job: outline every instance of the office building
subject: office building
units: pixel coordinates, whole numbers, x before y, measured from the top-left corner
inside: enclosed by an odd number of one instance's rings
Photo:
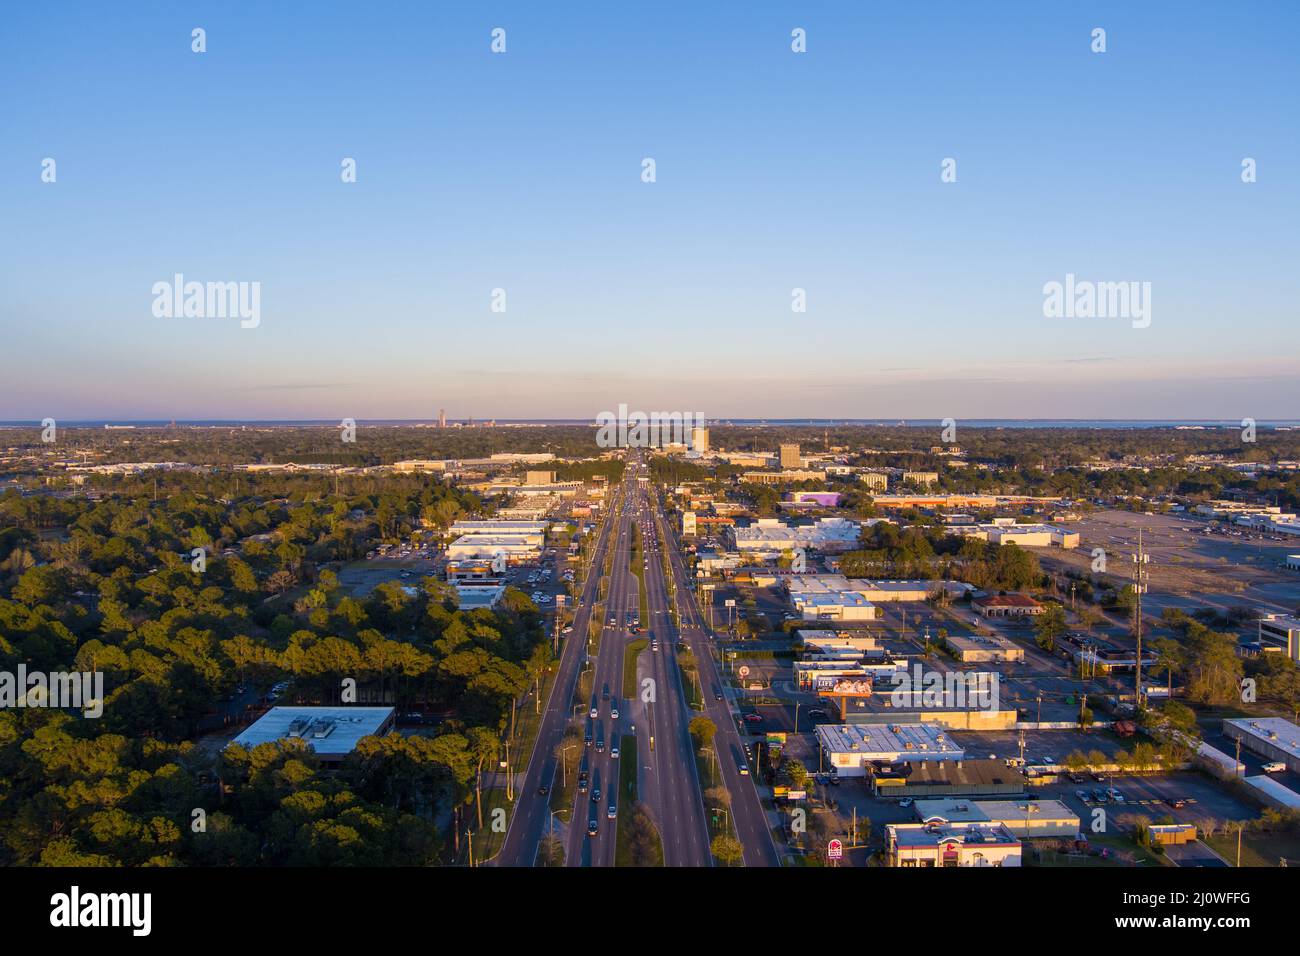
[[[691,429],[690,437],[691,445],[693,451],[699,454],[707,454],[709,450],[709,430],[707,427],[697,426]]]
[[[887,473],[875,472],[866,472],[861,475],[861,482],[870,490],[876,490],[883,491],[887,490],[889,479]]]
[[[797,469],[801,467],[802,461],[800,453],[800,446],[796,443],[784,443],[779,445],[779,465],[781,469]]]

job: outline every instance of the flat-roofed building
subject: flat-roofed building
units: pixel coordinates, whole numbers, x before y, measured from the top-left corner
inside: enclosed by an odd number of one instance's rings
[[[803,646],[803,657],[807,659],[820,655],[845,652],[853,653],[860,657],[884,654],[879,637],[874,635],[819,629],[817,630],[801,630],[796,633]]]
[[[965,752],[944,729],[933,724],[911,723],[889,724],[819,724],[815,729],[819,744],[829,764],[840,777],[862,777],[867,775],[868,765],[876,761],[891,763],[902,761],[919,762],[961,760]]]
[[[859,582],[855,581],[855,588],[874,603],[882,603],[902,601],[924,601],[941,592],[951,599],[959,599],[975,589],[972,586],[961,582],[938,580],[863,580]]]
[[[1074,837],[1080,832],[1080,817],[1060,800],[972,800],[952,798],[915,800],[914,809],[918,821],[923,824],[987,823],[1004,826],[1015,836],[1023,838],[1046,837]]]
[[[741,480],[745,482],[769,485],[776,485],[800,481],[825,480],[825,472],[799,469],[784,471],[747,471],[742,474]]]
[[[1078,547],[1081,539],[1079,533],[1047,524],[1018,524],[1009,519],[998,519],[993,522],[971,525],[951,525],[947,532],[986,541],[999,545],[1015,544],[1022,547],[1046,547],[1057,546],[1063,549],[1073,549]]]
[[[779,445],[779,464],[782,469],[799,469],[802,463],[799,444],[795,443],[784,443]]]
[[[1024,660],[1024,650],[1007,639],[999,635],[982,636],[976,635],[949,634],[942,639],[957,659],[964,663],[1018,662]]]
[[[707,454],[709,450],[709,428],[701,426],[696,426],[691,429],[690,437],[692,450],[700,454]]]
[[[858,522],[841,517],[818,518],[814,523],[799,525],[789,524],[774,518],[762,518],[747,527],[733,526],[726,531],[734,550],[740,551],[780,553],[798,548],[836,553],[857,548],[861,526]]]
[[[885,491],[888,487],[889,477],[887,473],[879,472],[865,472],[859,477],[863,484],[870,490],[876,490]]]
[[[1026,776],[1002,759],[962,759],[937,761],[872,762],[868,768],[869,786],[876,795],[890,798],[911,797],[915,799],[953,797],[1000,799],[1022,796],[1026,793]]]
[[[1270,613],[1265,615],[1257,621],[1260,644],[1265,649],[1275,648],[1286,653],[1293,661],[1300,663],[1300,619],[1294,616]]]
[[[361,739],[368,736],[383,736],[391,732],[395,723],[394,707],[343,706],[339,707],[315,706],[275,706],[236,737],[232,743],[248,748],[281,740],[300,739],[308,743],[324,763],[337,763],[354,750]]]
[[[922,486],[928,486],[937,483],[939,479],[938,473],[933,471],[908,471],[904,470],[900,479],[904,483],[910,483]]]
[[[1300,728],[1295,723],[1279,717],[1225,719],[1223,723],[1223,733],[1233,740],[1239,740],[1245,748],[1269,760],[1282,762],[1293,772],[1300,772]]]
[[[897,867],[1020,867],[1022,860],[1022,843],[1005,826],[979,823],[960,823],[956,824],[886,824],[885,851],[889,865]]]

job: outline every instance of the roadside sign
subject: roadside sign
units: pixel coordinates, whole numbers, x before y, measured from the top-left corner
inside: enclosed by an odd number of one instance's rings
[[[837,839],[832,839],[828,844],[827,853],[828,859],[835,860],[841,859],[843,855],[843,842]]]
[[[724,607],[735,607],[735,599],[724,599]]]

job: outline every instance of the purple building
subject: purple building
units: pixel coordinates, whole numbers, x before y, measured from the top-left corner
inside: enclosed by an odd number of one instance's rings
[[[785,500],[793,503],[815,505],[823,507],[838,507],[841,495],[835,492],[796,491],[785,494]]]

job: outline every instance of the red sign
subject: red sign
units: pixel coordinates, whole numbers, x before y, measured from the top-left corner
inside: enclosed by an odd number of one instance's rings
[[[837,860],[842,858],[843,854],[843,842],[837,839],[832,839],[828,844],[827,855],[829,859]]]

